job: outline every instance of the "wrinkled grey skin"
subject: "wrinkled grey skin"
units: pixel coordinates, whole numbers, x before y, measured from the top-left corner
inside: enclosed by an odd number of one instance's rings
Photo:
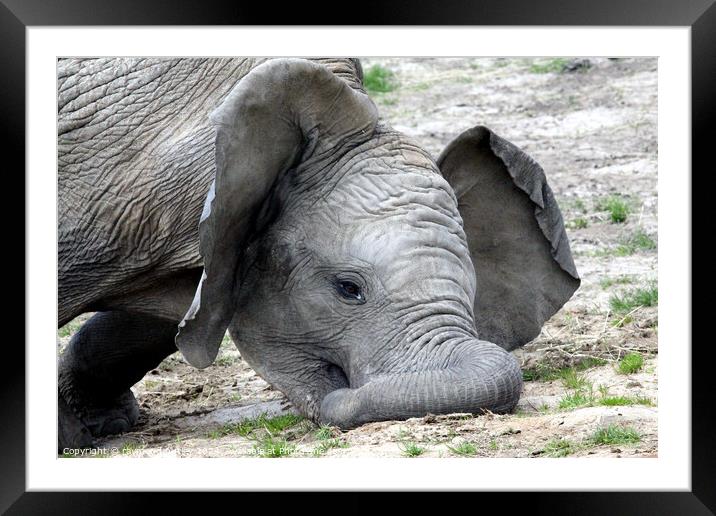
[[[348,428],[372,421],[452,412],[511,411],[519,399],[522,373],[509,351],[533,339],[579,285],[559,210],[540,167],[519,149],[479,126],[457,137],[436,161],[414,142],[379,121],[376,108],[362,90],[360,65],[356,60],[242,59],[107,59],[59,61],[59,325],[86,311],[99,312],[79,331],[60,360],[60,447],[90,445],[94,437],[124,431],[136,422],[138,412],[129,387],[178,347],[188,362],[200,368],[212,364],[227,327],[243,358],[312,420]]]

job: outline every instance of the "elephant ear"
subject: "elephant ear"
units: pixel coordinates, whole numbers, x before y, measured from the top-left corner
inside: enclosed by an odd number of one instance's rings
[[[438,159],[440,171],[455,191],[476,275],[476,294],[474,306],[476,328],[481,339],[493,342],[508,350],[522,346],[539,335],[543,323],[559,310],[581,284],[572,256],[561,213],[541,167],[523,151],[486,128],[478,126],[463,133],[448,145]]]
[[[210,365],[215,358],[226,330],[234,314],[239,286],[238,271],[250,232],[254,231],[257,214],[272,188],[283,175],[309,160],[325,163],[328,156],[360,144],[372,136],[377,120],[377,109],[366,95],[335,75],[325,66],[300,59],[275,59],[258,66],[241,79],[211,116],[216,132],[215,179],[209,191],[199,225],[200,251],[204,264],[202,277],[189,310],[179,325],[175,343],[190,365],[201,368]]]

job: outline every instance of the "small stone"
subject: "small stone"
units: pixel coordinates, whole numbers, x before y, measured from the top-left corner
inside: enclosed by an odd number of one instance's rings
[[[568,72],[583,71],[591,67],[592,65],[591,61],[587,59],[574,59],[567,63],[563,67],[563,71]]]
[[[431,424],[436,423],[437,419],[435,415],[430,413],[423,417],[423,422],[427,424]]]

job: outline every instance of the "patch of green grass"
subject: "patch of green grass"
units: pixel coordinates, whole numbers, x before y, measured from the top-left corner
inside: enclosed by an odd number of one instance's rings
[[[583,200],[578,198],[574,200],[573,205],[574,209],[583,213],[587,213],[587,208]]]
[[[579,408],[593,406],[617,406],[640,405],[653,406],[652,400],[644,397],[614,396],[610,396],[608,387],[604,385],[597,386],[600,395],[598,398],[594,392],[594,386],[585,380],[581,379],[579,383],[572,383],[576,388],[563,397],[558,404],[559,409],[569,410]]]
[[[210,439],[218,439],[223,437],[235,433],[235,426],[227,424],[219,428],[213,429],[207,432],[206,436]]]
[[[530,369],[525,369],[522,371],[523,381],[549,381],[558,378],[558,373],[559,369],[556,369],[550,366],[539,364],[538,363],[537,367]]]
[[[568,62],[568,60],[564,58],[554,58],[556,59],[551,59],[545,62],[533,63],[528,70],[532,73],[540,74],[551,73],[559,73],[563,71]]]
[[[349,443],[339,438],[334,437],[338,431],[335,428],[328,425],[322,425],[316,430],[315,435],[316,439],[320,441],[316,448],[312,451],[315,456],[321,456],[331,449],[338,448],[345,448],[349,447]]]
[[[595,398],[591,390],[579,390],[570,393],[561,398],[558,405],[559,409],[573,409],[593,405],[595,401]]]
[[[615,396],[611,397],[604,397],[599,400],[599,404],[605,406],[618,406],[631,405],[631,399],[627,397],[621,396]]]
[[[74,319],[58,329],[58,336],[62,338],[70,337],[72,335],[77,332],[82,325],[84,321],[78,320],[79,319]]]
[[[552,366],[539,364],[536,368],[523,370],[523,381],[549,381],[561,379],[575,372],[581,372],[594,367],[604,365],[608,362],[602,359],[591,357],[587,357],[570,367],[558,368]]]
[[[641,354],[635,353],[627,353],[618,363],[618,367],[617,369],[620,374],[632,374],[637,372],[641,370],[643,366],[643,358]]]
[[[618,285],[629,284],[633,283],[634,278],[630,276],[622,276],[614,278],[604,278],[600,281],[600,285],[604,290],[614,285]]]
[[[214,364],[220,366],[228,366],[233,364],[237,361],[237,357],[230,355],[221,355],[215,360]]]
[[[568,228],[573,229],[584,229],[588,227],[588,223],[587,219],[582,217],[579,217],[574,219],[568,224]]]
[[[144,384],[145,389],[150,390],[155,390],[160,384],[160,382],[155,380],[146,380],[145,379]]]
[[[631,427],[615,425],[610,425],[608,426],[597,429],[592,435],[589,440],[592,444],[599,445],[634,444],[641,441],[641,436]]]
[[[167,372],[168,371],[172,371],[176,362],[172,355],[169,356],[171,357],[168,357],[162,361],[158,367],[159,370]]]
[[[609,301],[610,307],[613,313],[617,315],[625,315],[630,313],[640,307],[650,307],[658,305],[658,288],[656,284],[652,284],[646,287],[636,288],[621,294],[617,294],[612,296]]]
[[[397,88],[398,84],[395,75],[390,69],[386,68],[376,63],[364,72],[363,83],[366,90],[370,93],[385,93],[393,91]]]
[[[566,439],[559,438],[550,440],[544,447],[544,454],[550,457],[565,457],[572,454],[576,451],[576,445],[570,441]]]
[[[267,419],[265,416],[260,416],[257,420],[260,426],[266,429],[270,433],[274,434],[280,432],[297,424],[305,419],[301,416],[290,414],[286,414]]]
[[[577,363],[574,367],[577,371],[583,371],[591,368],[600,366],[604,365],[608,362],[603,359],[595,357],[587,357]]]
[[[454,454],[460,456],[466,457],[467,456],[472,456],[476,455],[478,450],[476,446],[472,442],[465,441],[455,446],[447,446],[450,451]]]
[[[617,328],[621,328],[629,324],[634,321],[634,318],[630,315],[626,315],[622,317],[617,319],[615,319],[612,323],[612,325]]]
[[[254,453],[258,456],[268,458],[278,458],[288,456],[292,454],[296,451],[296,446],[283,439],[277,438],[273,436],[268,436],[254,444]]]
[[[611,255],[623,257],[624,256],[629,256],[633,254],[636,250],[635,248],[625,244],[621,244],[612,249],[605,250],[604,255]]]
[[[640,228],[630,237],[628,241],[629,245],[637,249],[649,250],[657,248],[657,244],[644,230]]]
[[[588,384],[587,380],[580,375],[574,368],[568,368],[562,371],[561,378],[563,383],[566,388],[576,390],[580,390],[586,387]]]
[[[325,440],[330,439],[334,436],[333,428],[327,425],[321,425],[316,432],[315,437],[319,440]]]
[[[248,436],[256,430],[263,429],[270,435],[274,435],[295,425],[304,420],[303,417],[292,414],[286,414],[270,418],[267,417],[265,413],[256,418],[247,420],[236,423],[228,423],[208,433],[208,437],[215,439],[234,434],[244,437]]]
[[[402,426],[401,428],[399,428],[396,434],[397,439],[403,441],[410,440],[412,436],[412,433]]]
[[[599,405],[608,406],[619,406],[638,405],[653,406],[653,403],[651,399],[643,397],[613,396],[611,397],[606,396],[599,399]]]
[[[645,232],[641,229],[640,229],[625,239],[613,250],[613,254],[620,256],[628,256],[633,254],[640,250],[652,250],[657,248],[656,242]]]
[[[426,450],[426,448],[420,446],[414,442],[404,442],[399,444],[399,446],[402,451],[403,455],[410,458],[417,457],[423,454]]]
[[[473,81],[472,77],[466,76],[459,76],[455,79],[457,83],[459,83],[468,84],[473,82]]]
[[[622,197],[613,195],[602,199],[598,203],[596,208],[600,211],[604,211],[608,212],[609,218],[612,223],[625,223],[631,210],[627,201]]]
[[[498,451],[499,447],[497,441],[494,439],[492,439],[489,444],[489,449],[493,451]]]
[[[338,448],[345,448],[349,447],[349,443],[343,440],[337,438],[323,439],[313,451],[313,455],[319,456],[324,454],[331,449]]]

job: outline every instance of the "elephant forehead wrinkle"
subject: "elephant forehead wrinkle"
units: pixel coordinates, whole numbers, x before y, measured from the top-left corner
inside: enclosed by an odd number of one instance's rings
[[[317,197],[324,198],[329,196],[334,189],[339,187],[355,176],[378,175],[398,175],[412,168],[414,172],[429,177],[441,177],[440,172],[429,154],[405,136],[387,127],[383,122],[379,122],[373,131],[372,137],[356,146],[351,148],[331,163],[330,170],[327,174],[306,174],[306,169],[311,167],[312,163],[306,163],[299,166],[303,187],[308,191],[317,192]]]
[[[457,201],[440,176],[427,177],[412,170],[393,171],[389,173],[376,173],[376,169],[372,167],[361,173],[348,178],[335,188],[326,199],[327,203],[354,217],[354,219],[379,220],[381,216],[391,216],[395,214],[404,214],[416,219],[423,218],[442,221],[450,229],[454,230],[462,223],[457,207]]]
[[[428,201],[434,198],[433,192],[422,193],[405,192],[387,199],[376,206],[344,206],[336,211],[340,213],[339,217],[349,229],[351,240],[361,247],[378,249],[384,254],[394,258],[412,250],[420,250],[434,257],[445,251],[458,257],[467,255],[467,244],[460,217],[448,208]]]

